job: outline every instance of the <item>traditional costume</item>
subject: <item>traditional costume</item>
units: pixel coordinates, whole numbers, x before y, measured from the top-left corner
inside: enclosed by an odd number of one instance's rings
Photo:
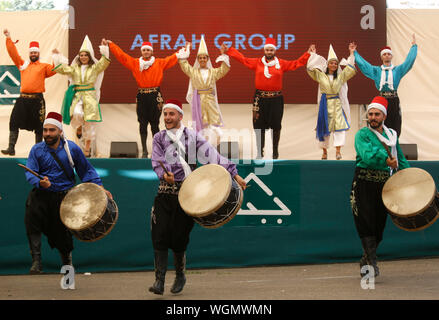
[[[54,55],[54,61],[56,65],[54,71],[61,74],[68,75],[70,84],[65,94],[61,112],[65,124],[71,124],[75,131],[82,126],[82,135],[85,141],[90,140],[94,141],[96,138],[96,131],[95,124],[102,121],[101,109],[99,104],[100,96],[100,90],[104,75],[104,70],[110,65],[109,54],[109,50],[107,46],[100,46],[100,51],[102,55],[101,59],[97,60],[94,55],[94,51],[91,42],[86,35],[78,54],[74,59],[70,66],[65,63],[67,59],[58,54]],[[85,65],[81,64],[79,57],[80,52],[88,52],[93,63]],[[91,150],[85,150],[87,153]]]
[[[323,149],[328,149],[329,145],[329,137],[332,132],[334,136],[334,147],[340,147],[345,145],[346,136],[346,132],[350,127],[350,108],[347,96],[348,89],[347,85],[347,81],[355,75],[356,71],[354,65],[355,61],[353,56],[349,57],[347,62],[344,58],[340,63],[333,49],[332,44],[330,47],[327,61],[322,57],[314,53],[308,61],[307,72],[312,79],[319,83],[318,98],[319,109],[316,130],[316,136],[319,141],[319,146]],[[327,69],[328,63],[332,60],[336,60],[339,66],[335,75],[328,73]],[[342,71],[340,65],[347,65]]]
[[[197,59],[192,67],[187,60],[189,53],[189,48],[186,56],[178,61],[182,70],[190,79],[186,100],[191,105],[192,111],[192,119],[197,132],[207,128],[217,130],[224,125],[218,101],[216,82],[227,74],[230,69],[229,57],[224,54],[217,58],[215,62],[223,62],[219,68],[213,68],[208,52],[204,37],[202,37],[197,55],[204,55],[208,56],[207,68],[201,68]]]
[[[234,48],[232,47],[228,49],[227,54],[245,66],[255,71],[255,83],[256,91],[254,96],[253,109],[253,125],[255,132],[260,129],[261,135],[259,140],[256,132],[258,157],[263,157],[263,151],[265,144],[265,129],[273,129],[273,158],[278,159],[278,146],[280,138],[281,126],[284,108],[284,102],[282,92],[282,88],[283,72],[295,70],[301,66],[305,66],[311,53],[306,52],[297,60],[287,61],[276,57],[268,63],[266,57],[258,58],[247,58]],[[276,49],[275,40],[271,38],[267,38],[264,48],[271,47]]]
[[[10,117],[9,128],[10,132],[8,149],[0,151],[4,154],[15,155],[15,145],[18,139],[19,129],[23,129],[35,132],[35,143],[42,142],[43,121],[44,122],[46,110],[43,94],[45,91],[45,79],[56,74],[52,70],[54,65],[42,63],[38,60],[34,62],[28,60],[24,61],[20,56],[14,43],[10,38],[6,38],[6,46],[9,54],[14,63],[20,71],[21,79],[20,97],[16,101]],[[39,43],[35,41],[31,41],[29,48],[29,52],[40,52]]]
[[[149,291],[159,294],[163,294],[164,283],[168,259],[168,249],[173,250],[177,278],[170,292],[176,293],[182,291],[185,281],[184,273],[187,247],[189,240],[189,236],[194,224],[194,220],[183,211],[178,201],[179,190],[184,180],[197,167],[197,155],[202,154],[203,158],[199,163],[213,163],[222,165],[234,177],[237,173],[236,165],[223,157],[199,134],[185,126],[180,121],[181,125],[179,129],[163,130],[154,136],[152,157],[151,158],[152,166],[160,181],[158,193],[154,201],[154,205],[151,214],[151,234],[155,257],[154,260],[156,281]],[[163,109],[172,108],[183,114],[181,103],[176,100],[168,100]],[[159,163],[162,162],[167,171],[174,174],[174,184],[169,184],[164,178],[165,171]]]
[[[398,98],[397,89],[401,80],[413,66],[417,55],[417,44],[411,46],[411,48],[403,64],[396,66],[388,66],[383,65],[379,66],[373,66],[364,59],[360,55],[356,50],[354,54],[356,63],[363,74],[374,81],[376,87],[382,96],[388,99],[388,115],[385,121],[386,126],[395,130],[399,137],[401,133],[402,121],[399,97]],[[392,53],[391,48],[389,47],[384,47],[380,53],[380,57],[385,53]]]
[[[355,137],[356,163],[356,168],[353,180],[350,199],[356,229],[361,240],[364,252],[360,264],[360,268],[367,264],[375,266],[375,275],[378,275],[378,268],[376,265],[376,250],[379,244],[382,240],[387,216],[387,212],[382,199],[382,191],[384,184],[390,176],[392,171],[388,166],[386,161],[389,156],[383,144],[387,145],[393,157],[398,160],[398,171],[410,167],[401,150],[395,130],[389,129],[383,124],[383,133],[368,127],[364,127],[358,131]],[[368,109],[374,108],[380,110],[387,115],[387,100],[380,96],[374,98]]]
[[[152,56],[149,60],[145,61],[143,57],[137,58],[133,58],[128,55],[118,46],[111,42],[109,45],[111,52],[121,64],[131,71],[138,85],[137,102],[137,114],[143,152],[143,157],[147,157],[148,154],[146,145],[147,135],[147,127],[149,122],[153,136],[159,131],[159,122],[163,104],[163,98],[160,89],[164,71],[174,66],[178,62],[177,53],[163,59]],[[141,47],[153,50],[151,42],[144,42]]]
[[[47,236],[49,245],[59,251],[64,265],[71,264],[71,252],[73,248],[72,235],[60,220],[59,210],[62,201],[66,194],[75,184],[75,170],[82,182],[91,182],[102,186],[102,181],[95,170],[87,160],[79,147],[74,143],[61,136],[61,140],[56,151],[44,142],[37,143],[32,148],[28,157],[26,166],[36,172],[41,176],[47,176],[52,185],[47,189],[40,187],[40,179],[26,171],[26,179],[34,187],[30,192],[26,202],[25,223],[32,259],[31,273],[41,273],[42,269],[41,262],[41,232]],[[53,124],[62,130],[62,117],[59,113],[50,112],[43,124]]]

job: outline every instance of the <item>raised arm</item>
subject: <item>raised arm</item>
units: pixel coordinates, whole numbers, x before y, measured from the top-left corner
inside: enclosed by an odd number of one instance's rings
[[[417,51],[418,47],[416,43],[415,35],[413,34],[412,46],[403,64],[397,66],[395,69],[400,69],[401,75],[402,76],[403,76],[412,68],[417,56]]]
[[[227,48],[224,43],[222,46],[226,47],[225,53],[239,62],[245,66],[253,70],[255,70],[257,66],[258,58],[247,58],[241,53],[236,49],[232,47],[228,48]]]
[[[138,68],[137,61],[135,58],[133,58],[124,52],[121,48],[111,41],[109,40],[103,40],[107,41],[111,52],[122,65],[131,70]]]
[[[363,58],[361,56],[356,49],[354,52],[355,61],[358,67],[363,74],[367,77],[373,80],[375,80],[376,76],[381,73],[381,71],[380,67],[374,66],[373,66]]]
[[[15,45],[11,39],[9,31],[6,29],[4,30],[4,34],[6,37],[6,45],[8,53],[11,58],[16,66],[19,68],[24,64],[24,61],[20,56]]]
[[[221,54],[216,60],[217,64],[218,62],[222,62],[220,67],[212,69],[214,82],[220,79],[226,75],[230,70],[230,63],[228,55],[224,54]]]
[[[52,52],[52,56],[54,63],[54,65],[53,72],[65,75],[70,75],[74,72],[74,68],[68,65],[68,61],[67,58],[62,55],[57,49],[53,49]]]

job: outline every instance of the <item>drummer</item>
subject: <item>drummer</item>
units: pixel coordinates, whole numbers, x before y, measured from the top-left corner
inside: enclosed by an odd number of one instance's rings
[[[382,240],[387,216],[387,212],[382,199],[382,190],[385,182],[395,170],[401,170],[410,167],[402,152],[398,142],[397,133],[383,124],[387,114],[387,100],[383,97],[377,95],[367,109],[367,114],[369,127],[365,127],[358,131],[355,137],[356,161],[356,168],[353,180],[350,198],[355,225],[363,247],[363,255],[360,261],[360,269],[366,265],[373,266],[376,277],[380,274],[377,264],[376,251],[379,244]],[[366,274],[361,272],[362,277]]]
[[[73,168],[75,169],[82,182],[90,182],[102,186],[102,181],[95,170],[88,161],[79,147],[74,142],[65,139],[63,135],[62,116],[58,113],[50,112],[45,119],[43,126],[43,135],[44,141],[36,144],[32,147],[27,160],[27,167],[42,176],[42,180],[29,172],[26,172],[26,179],[34,187],[30,192],[26,202],[25,225],[33,262],[29,274],[42,274],[41,249],[41,233],[46,234],[50,248],[57,248],[61,256],[62,265],[72,265],[72,257],[73,243],[72,236],[60,219],[59,211],[61,203],[68,190],[75,186],[75,174]],[[107,195],[112,198],[111,192],[106,191]]]
[[[202,136],[184,126],[182,121],[184,113],[182,109],[182,103],[177,100],[168,100],[163,108],[164,120],[166,129],[161,131],[154,136],[153,143],[153,150],[151,159],[153,168],[160,180],[158,193],[154,201],[154,205],[151,215],[151,234],[154,251],[155,281],[148,291],[158,294],[163,294],[165,278],[168,262],[168,248],[174,252],[174,263],[176,271],[176,277],[171,289],[171,293],[178,293],[182,291],[186,281],[185,275],[186,249],[189,242],[189,236],[194,224],[193,218],[185,214],[178,201],[178,193],[183,181],[196,167],[197,161],[203,164],[212,163],[221,165],[226,169],[242,188],[246,189],[246,182],[238,174],[236,165],[220,155]]]

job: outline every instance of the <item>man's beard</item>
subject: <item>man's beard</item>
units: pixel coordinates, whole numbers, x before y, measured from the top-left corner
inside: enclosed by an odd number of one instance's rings
[[[382,126],[383,122],[373,121],[374,122],[369,121],[369,124],[371,128],[376,129],[377,129]]]
[[[35,56],[31,56],[33,57],[30,57],[30,61],[33,62],[35,62],[39,60],[39,57]]]
[[[276,55],[272,55],[270,56],[266,54],[265,53],[265,57],[267,61],[273,60],[275,56]]]
[[[56,136],[58,137],[44,137],[44,140],[47,145],[52,146],[56,144],[60,138],[60,136]]]

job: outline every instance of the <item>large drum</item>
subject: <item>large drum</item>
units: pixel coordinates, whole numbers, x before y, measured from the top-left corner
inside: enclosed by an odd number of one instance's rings
[[[382,195],[383,202],[389,213],[393,222],[400,228],[407,231],[417,231],[425,229],[434,223],[439,216],[439,199],[434,180],[428,172],[419,168],[408,168],[398,172],[390,177],[386,182],[383,188]]]
[[[114,227],[118,218],[118,208],[114,200],[108,198],[103,188],[93,183],[83,183],[74,187],[67,193],[62,202],[60,208],[60,217],[62,222],[71,232],[75,237],[82,241],[89,242],[96,241],[107,235]]]
[[[178,197],[179,202],[183,210],[199,224],[206,228],[217,228],[225,224],[235,216],[241,207],[243,199],[243,191],[236,181],[232,179],[228,171],[220,165],[212,164],[207,164],[193,171],[184,181],[180,189]]]

